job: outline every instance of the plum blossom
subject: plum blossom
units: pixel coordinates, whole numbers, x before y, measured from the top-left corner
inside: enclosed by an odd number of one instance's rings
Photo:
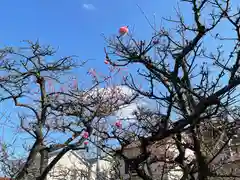
[[[96,70],[92,68],[89,70],[89,74],[93,76],[94,77],[98,76],[97,75]]]
[[[119,34],[122,36],[128,33],[129,29],[128,31],[128,26],[123,26],[119,28]]]
[[[122,124],[120,120],[119,120],[115,122],[115,126],[118,128],[121,128],[122,126]]]
[[[88,132],[84,132],[83,135],[83,136],[86,140],[89,136],[89,133]]]
[[[77,80],[75,78],[73,81],[73,88],[76,89],[77,89],[78,85]]]
[[[103,62],[106,64],[109,64],[109,61],[107,59]]]
[[[159,44],[159,40],[158,39],[154,39],[156,40],[153,40],[153,43],[154,45]]]
[[[86,140],[84,143],[85,146],[89,144],[88,143]]]
[[[49,81],[48,82],[48,88],[50,93],[52,93],[56,90],[55,89],[51,80]]]

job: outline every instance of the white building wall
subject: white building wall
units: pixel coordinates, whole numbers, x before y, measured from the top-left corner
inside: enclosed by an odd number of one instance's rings
[[[87,175],[90,171],[90,180],[94,180],[96,179],[96,172],[97,162],[96,162],[91,165],[88,163],[86,164],[82,161],[74,154],[70,151],[69,151],[61,158],[55,166],[50,172],[47,178],[47,180],[75,180],[73,174],[74,171],[76,171],[76,177],[80,179],[81,171],[85,171]],[[110,178],[110,174],[109,170],[111,169],[111,162],[104,160],[99,160],[99,166],[100,172],[104,172],[103,171],[107,172],[107,177]],[[54,158],[56,157],[52,157],[50,158],[49,159],[49,164]],[[85,178],[81,178],[81,180],[89,180],[89,179]]]
[[[100,173],[102,172],[106,173],[106,175],[107,177],[105,178],[110,178],[110,172],[111,166],[111,162],[104,160],[99,160],[99,167]],[[91,178],[94,180],[96,179],[97,161],[96,163],[92,164],[91,171]]]
[[[61,179],[68,180],[72,180],[74,171],[76,171],[76,176],[79,176],[80,172],[83,171],[88,172],[88,166],[86,165],[73,154],[69,151],[61,158],[55,166],[50,172],[47,178],[49,180],[57,180]],[[56,157],[52,157],[50,158],[49,159],[49,164],[54,158]]]

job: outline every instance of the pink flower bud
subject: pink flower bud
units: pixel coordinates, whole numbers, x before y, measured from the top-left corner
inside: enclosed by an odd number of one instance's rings
[[[159,40],[155,39],[154,41],[153,39],[153,44],[155,45],[159,43]]]
[[[88,143],[86,140],[84,143],[85,146],[89,144]]]
[[[116,121],[115,125],[117,128],[121,128],[122,126],[121,121],[119,120],[117,121]]]
[[[89,133],[88,132],[84,132],[83,135],[83,136],[86,140],[89,136]]]
[[[93,76],[94,77],[98,76],[97,75],[96,70],[92,68],[89,70],[89,74]]]
[[[53,93],[55,90],[51,80],[48,82],[48,88],[50,93]]]
[[[119,33],[120,35],[124,35],[128,33],[128,31],[129,31],[127,26],[124,26],[119,28]]]
[[[73,88],[76,89],[77,89],[78,85],[77,80],[73,80]]]
[[[107,60],[104,61],[105,64],[109,64],[109,61]]]

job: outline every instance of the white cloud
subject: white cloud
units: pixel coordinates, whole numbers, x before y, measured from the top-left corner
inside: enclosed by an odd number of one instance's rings
[[[116,114],[117,117],[120,118],[132,118],[134,117],[133,114],[134,111],[137,110],[137,104],[135,103],[133,103],[119,110]]]
[[[138,108],[145,107],[149,109],[156,110],[157,110],[156,104],[152,101],[145,98],[138,98],[138,99],[130,104],[125,106],[119,110],[114,114],[116,119],[120,119],[124,120],[126,126],[128,126],[130,122],[131,123],[136,123],[135,115],[132,113],[139,110]],[[132,93],[133,95],[133,91],[126,87],[122,87],[123,92],[130,96]]]
[[[84,96],[83,101],[88,101],[92,99],[92,100],[96,98],[100,98],[110,103],[111,102],[118,102],[119,104],[123,104],[123,101],[130,100],[132,96],[133,97],[134,97],[136,93],[127,87],[125,86],[121,86],[122,85],[118,86],[114,86],[105,88],[95,88],[90,91],[89,91],[82,95]]]
[[[113,113],[116,117],[120,118],[128,118],[132,115],[132,110],[136,109],[136,104],[130,102],[130,100],[137,96],[136,95],[132,90],[125,86],[112,86],[114,87],[100,88],[98,87],[90,90],[75,92],[73,97],[71,94],[70,96],[61,94],[60,95],[56,97],[52,97],[57,100],[55,102],[57,106],[59,103],[63,103],[68,101],[76,104],[73,106],[67,106],[66,108],[69,110],[75,110],[79,109],[79,105],[82,106],[78,102],[85,104],[89,107],[86,110],[86,114],[90,108],[91,109],[93,110],[97,107],[99,108],[98,106],[94,106],[94,103],[101,102],[102,102],[100,111],[103,110],[102,113],[105,114],[112,114],[111,112],[121,107],[119,111],[115,113]],[[131,104],[123,105],[127,102]],[[109,111],[105,110],[109,109]]]
[[[97,8],[92,4],[83,4],[82,7],[87,10],[95,10]]]

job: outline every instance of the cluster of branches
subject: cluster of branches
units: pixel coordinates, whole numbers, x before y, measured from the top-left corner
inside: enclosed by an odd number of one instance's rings
[[[102,137],[104,143],[107,139],[115,139],[119,144],[121,148],[117,150],[109,146],[103,148],[112,151],[114,155],[124,160],[131,160],[132,167],[143,180],[164,179],[164,172],[170,176],[173,168],[181,172],[177,179],[196,179],[203,180],[211,178],[229,178],[236,179],[240,177],[236,170],[240,167],[234,161],[230,145],[235,141],[238,134],[239,109],[237,88],[240,83],[239,73],[240,59],[239,45],[240,41],[240,11],[231,4],[235,2],[228,0],[182,0],[183,6],[192,8],[188,15],[192,14],[192,24],[187,24],[179,9],[177,11],[177,19],[164,19],[169,23],[176,23],[176,28],[169,31],[164,28],[156,29],[150,24],[155,33],[149,42],[135,39],[132,34],[110,38],[106,38],[108,45],[106,53],[106,59],[112,67],[140,67],[137,71],[138,75],[130,75],[125,78],[124,84],[134,91],[157,104],[158,110],[152,110],[148,108],[141,108],[134,113],[128,126],[121,129],[113,129],[112,133],[102,132]],[[221,26],[225,26],[227,32],[235,37],[225,37],[225,33],[220,31]],[[191,152],[191,158],[187,161],[187,152]],[[139,79],[142,79],[142,89],[138,83]],[[131,154],[130,149],[137,152]],[[103,142],[100,147],[106,146]],[[154,51],[155,55],[151,55]]]
[[[0,81],[0,88],[4,91],[1,95],[1,101],[12,100],[17,107],[21,107],[29,110],[30,114],[19,114],[21,128],[33,138],[33,142],[30,148],[28,156],[20,168],[11,175],[14,179],[21,180],[28,176],[35,158],[39,155],[44,158],[44,152],[57,152],[56,157],[44,167],[42,158],[38,174],[33,175],[35,180],[45,179],[51,170],[68,151],[81,149],[85,138],[81,136],[84,131],[90,136],[99,135],[100,139],[96,145],[108,155],[119,161],[114,168],[117,179],[124,174],[118,165],[122,160],[131,162],[131,167],[143,180],[162,179],[166,176],[178,179],[197,179],[202,180],[214,178],[230,178],[235,179],[240,178],[237,170],[239,165],[235,163],[230,146],[238,137],[238,129],[239,111],[237,87],[240,83],[239,72],[240,53],[239,49],[240,35],[240,13],[237,7],[235,13],[230,0],[181,0],[187,8],[191,6],[192,24],[187,24],[181,12],[177,9],[177,19],[164,19],[169,23],[173,23],[177,26],[170,31],[165,28],[156,29],[151,25],[155,34],[148,42],[134,38],[132,34],[110,38],[106,38],[108,45],[106,53],[106,59],[113,68],[124,67],[131,69],[132,65],[139,68],[136,73],[124,77],[124,84],[134,93],[126,95],[116,87],[103,89],[99,86],[105,83],[107,78],[99,81],[94,74],[92,87],[87,88],[72,87],[69,91],[47,92],[47,78],[59,84],[65,75],[73,68],[79,67],[74,61],[73,57],[65,57],[55,61],[49,60],[56,52],[49,47],[42,47],[37,43],[28,42],[30,47],[16,50],[8,48],[1,50],[1,71],[4,75]],[[156,109],[150,107],[139,107],[130,118],[121,119],[127,121],[122,128],[119,123],[113,126],[108,123],[107,119],[124,106],[128,105],[135,101],[139,95],[157,105]],[[68,136],[63,143],[49,141],[50,132],[58,132]],[[234,37],[227,37],[218,30],[221,25],[228,26]],[[30,90],[34,87],[34,83],[38,89],[39,94],[32,96]],[[109,140],[114,140],[119,148],[113,148]],[[2,161],[6,164],[8,156],[3,154]],[[143,82],[141,87],[137,83],[140,78]],[[230,42],[227,48],[223,44],[227,42]],[[131,148],[136,152],[131,154]],[[35,82],[30,81],[33,76]],[[180,175],[174,172],[179,171]]]
[[[19,48],[6,48],[1,51],[1,69],[2,76],[0,82],[0,86],[2,90],[0,101],[3,103],[8,100],[12,101],[16,107],[22,108],[16,119],[12,120],[17,125],[19,125],[21,130],[25,132],[25,137],[31,137],[30,147],[27,151],[27,158],[18,162],[18,169],[14,160],[14,153],[10,154],[10,150],[6,148],[2,150],[1,162],[2,162],[1,168],[13,178],[18,180],[27,178],[41,180],[45,179],[51,170],[68,151],[87,149],[83,144],[87,137],[83,136],[84,131],[90,137],[93,132],[93,128],[99,120],[105,119],[123,106],[132,102],[138,96],[134,94],[128,96],[124,95],[118,87],[99,88],[104,84],[105,80],[98,79],[94,79],[92,86],[88,88],[74,84],[66,91],[63,87],[58,91],[52,91],[53,87],[48,87],[49,83],[55,86],[64,84],[64,80],[70,74],[72,69],[82,67],[85,62],[78,63],[74,57],[64,57],[54,61],[55,50],[50,47],[40,46],[39,42],[33,42],[27,41],[27,47]],[[56,153],[56,157],[46,164],[46,153]],[[64,135],[60,143],[53,137],[56,132]],[[36,162],[37,157],[40,162],[37,172],[31,172]]]

